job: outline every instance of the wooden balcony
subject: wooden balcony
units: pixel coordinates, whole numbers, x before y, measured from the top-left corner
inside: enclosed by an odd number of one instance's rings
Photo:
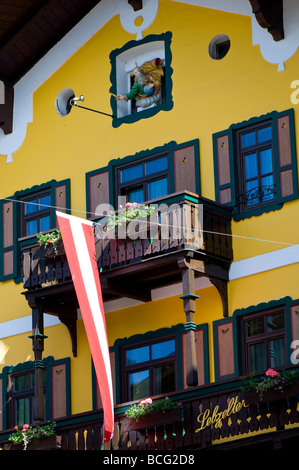
[[[125,238],[102,238],[96,234],[95,238],[97,258],[104,300],[127,297],[145,301],[151,300],[151,289],[182,280],[181,272],[182,264],[191,267],[191,263],[198,274],[227,282],[229,265],[232,259],[231,220],[231,211],[227,208],[191,193],[171,194],[168,198],[153,201],[158,207],[157,211],[149,218],[146,233],[141,233],[137,226],[136,232],[128,234]],[[46,297],[52,296],[53,298],[61,293],[63,298],[70,301],[74,300],[71,277],[62,243],[56,255],[53,249],[46,249],[36,246],[27,246],[22,249],[24,286],[27,298],[43,298],[45,307],[47,307]],[[51,301],[49,298],[49,313],[51,313]]]
[[[105,444],[105,449],[126,451],[135,450],[159,451],[168,450],[183,451],[220,449],[221,450],[234,449],[251,450],[249,449],[272,450],[291,445],[298,441],[299,429],[298,395],[291,396],[279,394],[276,400],[268,402],[246,403],[240,392],[240,382],[231,380],[220,384],[200,387],[184,392],[173,394],[172,398],[181,402],[183,406],[181,418],[170,416],[169,420],[165,419],[161,422],[161,415],[157,413],[155,421],[146,428],[135,429],[129,426],[124,413],[130,404],[116,405],[115,410],[115,426],[113,440]],[[57,434],[62,437],[61,444],[62,450],[101,450],[101,430],[103,422],[101,410],[88,413],[57,419]],[[8,437],[12,430],[0,431],[0,447],[4,450],[8,449]],[[249,432],[257,432],[254,436]]]

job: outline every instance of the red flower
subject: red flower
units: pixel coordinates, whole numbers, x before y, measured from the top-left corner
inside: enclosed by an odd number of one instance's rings
[[[270,368],[266,371],[266,375],[271,376],[271,377],[279,375],[280,374],[276,371]]]

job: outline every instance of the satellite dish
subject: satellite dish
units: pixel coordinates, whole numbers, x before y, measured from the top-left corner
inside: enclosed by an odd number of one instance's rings
[[[69,88],[66,88],[59,93],[56,98],[55,105],[57,111],[60,116],[65,116],[71,112],[72,106],[71,100],[75,97],[75,94],[73,90]]]

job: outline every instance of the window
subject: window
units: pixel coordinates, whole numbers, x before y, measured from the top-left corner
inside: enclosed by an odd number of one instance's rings
[[[27,236],[34,235],[37,233],[46,231],[51,229],[51,195],[50,191],[44,191],[40,193],[22,198],[23,203],[21,209],[21,236]]]
[[[170,46],[172,34],[169,31],[160,35],[151,35],[138,41],[131,41],[124,45],[121,49],[117,49],[111,52],[110,56],[111,64],[111,90],[112,96],[111,101],[112,113],[114,117],[112,123],[114,127],[118,127],[123,123],[132,123],[138,120],[153,116],[162,110],[167,111],[173,108],[172,94],[172,82],[171,53]],[[121,97],[121,99],[116,100],[114,95]]]
[[[241,220],[247,217],[255,216],[281,208],[284,203],[298,198],[298,188],[296,140],[293,108],[279,113],[275,111],[264,116],[251,118],[250,121],[233,124],[227,129],[213,135],[213,145],[215,174],[215,189],[216,201],[229,206],[233,208],[233,216],[236,221]]]
[[[9,387],[10,391],[9,395],[10,411],[10,421],[11,427],[16,425],[21,426],[25,423],[32,423],[34,420],[34,398],[35,376],[34,370],[29,370],[29,371],[11,374],[9,378],[10,385]],[[43,373],[44,383],[44,405],[46,410],[46,369]]]
[[[286,350],[286,340],[285,313],[283,308],[276,310],[245,316],[243,320],[243,334],[245,347],[244,356],[244,363],[245,373],[263,371],[269,368],[274,368],[282,366],[287,363]]]
[[[224,34],[220,34],[213,38],[209,45],[209,54],[212,59],[219,60],[224,58],[228,52],[230,48],[230,40],[228,36]]]
[[[239,180],[239,194],[238,201],[240,205],[240,210],[242,211],[250,209],[255,206],[266,204],[275,200],[274,167],[273,159],[272,136],[272,122],[267,122],[257,126],[238,131],[236,136],[237,148],[237,160]]]
[[[152,395],[165,394],[175,390],[177,386],[176,355],[176,342],[174,338],[169,338],[162,341],[154,341],[150,343],[146,343],[130,348],[123,349],[124,377],[124,388],[123,393],[124,397],[124,401],[130,401],[145,398]]]
[[[168,155],[163,154],[152,158],[148,158],[134,163],[119,167],[116,169],[118,186],[117,191],[117,195],[125,195],[128,202],[135,202],[140,203],[165,196],[169,193],[168,173]]]

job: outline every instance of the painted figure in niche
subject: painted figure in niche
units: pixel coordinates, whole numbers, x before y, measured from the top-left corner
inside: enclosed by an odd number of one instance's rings
[[[139,68],[136,62],[136,67],[130,76],[134,76],[134,83],[132,88],[129,93],[116,96],[116,100],[124,100],[126,101],[135,99],[137,107],[147,108],[153,104],[157,104],[161,102],[162,94],[162,77],[164,74],[162,66],[163,63],[161,59],[157,58],[150,61],[145,62]]]

